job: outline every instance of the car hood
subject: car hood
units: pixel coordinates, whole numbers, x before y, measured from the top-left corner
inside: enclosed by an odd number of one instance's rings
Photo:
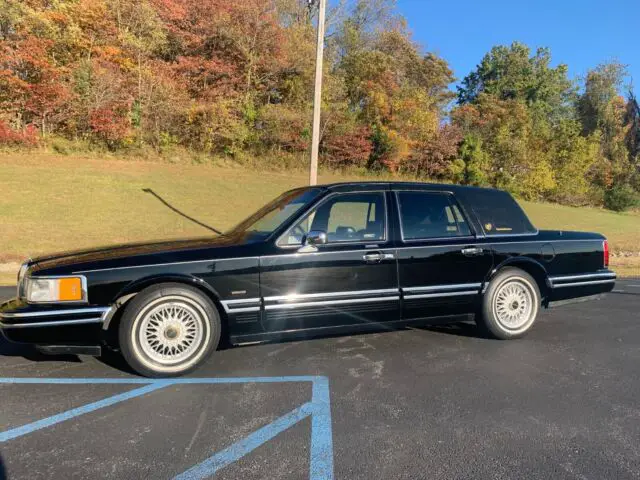
[[[158,263],[174,261],[175,255],[171,255],[172,259],[167,258],[169,254],[183,253],[179,256],[186,261],[199,260],[199,253],[210,254],[210,248],[236,247],[252,242],[248,237],[231,237],[222,235],[215,237],[208,237],[141,243],[124,244],[81,250],[62,252],[35,258],[30,261],[30,272],[36,272],[73,266],[85,266],[93,264],[107,264],[112,267],[117,260],[136,258],[136,263],[144,264],[154,262]]]

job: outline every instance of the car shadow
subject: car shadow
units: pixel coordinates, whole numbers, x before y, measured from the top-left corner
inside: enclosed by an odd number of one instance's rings
[[[40,352],[33,346],[8,342],[0,337],[0,357],[20,357],[28,361],[36,363],[82,363],[82,359],[79,356],[71,354],[45,354]],[[120,354],[104,348],[102,355],[96,358],[99,362],[109,367],[128,374],[137,375],[128,365]]]
[[[431,324],[404,326],[396,328],[385,328],[365,330],[358,332],[317,335],[304,334],[271,339],[264,344],[282,344],[302,341],[365,335],[397,331],[419,330],[471,338],[486,339],[487,335],[471,321],[458,321],[460,322],[435,325]],[[49,355],[41,353],[33,346],[8,342],[0,336],[0,356],[15,357],[20,357],[36,363],[51,362],[82,363],[81,358],[76,355]],[[108,367],[130,375],[138,375],[126,362],[122,355],[118,352],[104,348],[101,357],[96,357],[99,362]],[[233,345],[224,341],[219,347],[219,351],[250,347],[252,345]]]
[[[8,478],[2,455],[0,453],[0,480],[7,480]]]
[[[140,375],[132,369],[126,362],[123,356],[118,352],[113,351],[108,349],[103,349],[101,357],[96,357],[98,361],[108,367],[121,371],[121,372],[137,376]]]
[[[413,326],[408,328],[412,329],[421,330],[458,336],[463,337],[485,339],[489,338],[485,332],[472,322],[459,322],[455,323],[438,325]]]
[[[77,363],[81,362],[80,358],[76,355],[48,355],[41,353],[33,346],[9,342],[0,335],[0,356],[11,357],[21,357],[27,360],[35,362],[70,362]]]

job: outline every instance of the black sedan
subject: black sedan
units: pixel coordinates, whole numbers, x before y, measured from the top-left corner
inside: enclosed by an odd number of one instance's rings
[[[413,322],[441,323],[459,320],[461,315],[475,314],[476,322],[490,336],[501,339],[519,338],[531,328],[542,306],[579,297],[594,296],[613,290],[616,275],[608,269],[608,245],[604,236],[594,233],[536,230],[510,194],[496,190],[435,184],[377,182],[340,184],[302,188],[286,192],[229,231],[217,237],[106,248],[41,257],[25,262],[19,272],[17,298],[0,306],[0,330],[9,340],[34,344],[43,352],[101,354],[103,348],[119,349],[131,367],[144,376],[179,376],[199,366],[223,341],[237,344],[260,342],[297,335],[310,336],[404,326]]]

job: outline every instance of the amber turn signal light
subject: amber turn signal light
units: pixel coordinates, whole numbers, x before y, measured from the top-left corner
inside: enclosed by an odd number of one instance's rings
[[[59,280],[59,301],[79,301],[83,299],[82,286],[81,279],[76,277],[72,277],[70,278],[63,278]]]

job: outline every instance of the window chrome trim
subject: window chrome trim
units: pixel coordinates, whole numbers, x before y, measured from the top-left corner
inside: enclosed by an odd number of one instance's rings
[[[288,234],[291,229],[301,220],[311,214],[334,196],[341,196],[365,194],[374,193],[382,196],[384,202],[385,218],[384,238],[380,239],[357,240],[351,241],[328,242],[320,247],[335,245],[357,245],[362,244],[366,245],[378,242],[383,244],[390,242],[389,233],[389,208],[387,200],[387,195],[388,190],[361,190],[363,191],[345,192],[333,192],[321,198],[302,215],[298,218],[294,220],[293,224],[288,228],[276,240],[274,244],[277,248],[286,250],[291,249],[298,249],[303,245],[280,245],[280,240]],[[317,252],[309,252],[312,253],[319,253]]]
[[[468,243],[478,243],[474,241],[478,238],[470,234],[470,236],[450,237],[435,237],[415,239],[402,239],[402,243],[407,244],[422,242],[426,242],[448,240],[472,240]],[[451,244],[440,244],[439,247],[446,247]]]
[[[462,291],[448,292],[434,293],[413,295],[409,295],[404,297],[405,300],[421,299],[430,298],[448,297],[459,296],[464,296],[477,295],[481,292],[478,290],[474,290],[470,291]]]
[[[326,306],[338,305],[357,304],[375,302],[380,302],[399,301],[401,296],[397,295],[396,296],[380,297],[361,298],[338,300],[324,300],[313,302],[287,303],[270,305],[264,306],[265,310],[279,310],[301,308],[305,307]]]

